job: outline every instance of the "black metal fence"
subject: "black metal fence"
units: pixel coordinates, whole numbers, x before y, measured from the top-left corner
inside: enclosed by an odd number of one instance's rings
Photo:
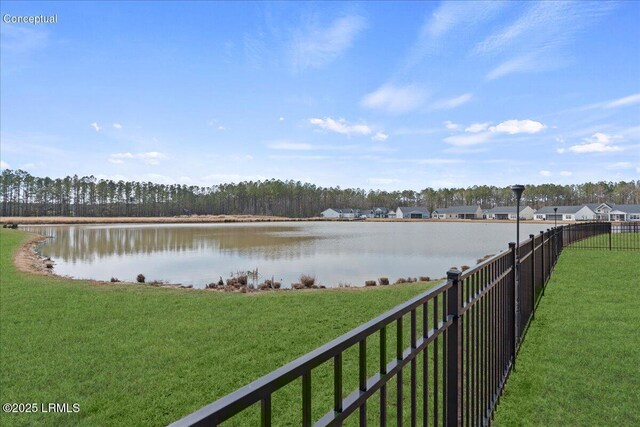
[[[532,236],[518,246],[511,242],[508,249],[465,272],[454,270],[448,272],[446,281],[271,373],[175,422],[171,426],[217,426],[249,408],[260,407],[252,421],[239,421],[241,425],[262,425],[340,426],[344,423],[391,425],[475,426],[489,424],[508,377],[515,364],[515,356],[558,258],[565,246],[611,233],[611,228],[599,223],[585,223],[558,227]],[[301,397],[296,421],[277,420],[272,409],[272,397],[277,391],[296,383]],[[312,393],[312,374],[320,370],[330,373],[326,382],[319,381],[323,393]],[[311,399],[319,394],[326,405],[317,417],[313,416],[319,405]],[[357,350],[357,364],[344,364],[345,354]],[[344,386],[350,381],[358,386],[347,394]],[[374,370],[368,352],[374,353]]]
[[[640,250],[640,221],[634,222],[607,222],[580,224],[573,224],[565,227],[565,233],[574,243],[571,248],[588,249],[629,250]],[[597,228],[599,232],[595,235],[591,235],[593,228]]]

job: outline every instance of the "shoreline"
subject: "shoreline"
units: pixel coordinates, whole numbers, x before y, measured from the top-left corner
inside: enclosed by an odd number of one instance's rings
[[[516,220],[474,219],[410,219],[388,218],[325,218],[321,217],[297,218],[270,216],[242,215],[193,215],[189,216],[161,217],[0,217],[0,224],[37,225],[65,225],[118,224],[209,224],[287,222],[376,222],[385,223],[389,222],[410,223],[422,222],[445,223],[500,223],[515,224]],[[520,223],[545,224],[554,224],[554,221],[536,220],[520,220]],[[558,225],[569,223],[564,221],[557,221]]]
[[[284,292],[291,291],[300,292],[323,291],[361,291],[367,289],[386,288],[390,286],[419,283],[436,283],[446,279],[443,278],[422,282],[388,283],[389,285],[364,286],[306,287],[298,289],[294,288],[269,288],[263,289],[247,286],[235,287],[227,285],[223,287],[209,288],[196,288],[190,285],[167,283],[160,281],[137,283],[138,282],[120,281],[115,282],[92,279],[81,279],[55,273],[55,260],[43,257],[37,253],[36,246],[51,237],[32,233],[28,233],[29,235],[16,251],[13,257],[13,264],[21,272],[59,279],[70,280],[77,283],[84,282],[90,285],[99,286],[128,285],[203,291],[226,293],[239,293],[253,295],[274,292]]]

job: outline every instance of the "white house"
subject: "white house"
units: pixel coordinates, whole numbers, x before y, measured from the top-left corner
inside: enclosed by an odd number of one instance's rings
[[[550,206],[544,207],[536,211],[534,215],[534,220],[545,220],[554,221],[552,220],[567,221],[596,220],[596,213],[587,205],[573,205],[571,206]]]
[[[427,219],[431,217],[430,212],[426,208],[422,207],[398,207],[395,214],[395,218],[412,219]]]
[[[479,205],[474,205],[470,206],[455,206],[444,208],[438,208],[433,211],[432,216],[433,218],[442,219],[479,219],[483,217],[483,212]]]
[[[612,218],[613,221],[617,220],[624,221],[640,221],[640,204],[625,204],[623,205],[615,205],[615,211],[610,213],[616,215],[620,215],[618,219]],[[624,214],[624,218],[620,216]]]
[[[325,218],[354,218],[359,213],[355,209],[347,208],[329,208],[319,214]]]
[[[600,204],[594,204],[595,208],[593,208],[596,213],[597,220],[612,221],[640,221],[640,204],[622,204],[602,203]]]
[[[516,220],[516,206],[505,206],[501,207],[496,207],[483,211],[483,218],[489,219],[508,220]],[[525,206],[520,208],[520,213],[519,215],[520,219],[532,220],[535,212],[530,206]]]

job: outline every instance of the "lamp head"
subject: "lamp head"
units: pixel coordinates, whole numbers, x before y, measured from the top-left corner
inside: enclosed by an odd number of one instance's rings
[[[515,185],[511,186],[511,189],[514,193],[518,202],[521,198],[522,194],[525,189],[525,186],[523,185]]]

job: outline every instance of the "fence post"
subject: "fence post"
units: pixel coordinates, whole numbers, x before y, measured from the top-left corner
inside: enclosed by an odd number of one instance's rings
[[[543,288],[544,288],[546,284],[545,265],[545,260],[544,239],[544,231],[540,231],[541,241],[541,276],[542,284]]]
[[[532,287],[531,294],[532,298],[531,299],[532,309],[531,320],[533,320],[535,316],[535,311],[536,303],[535,296],[536,292],[535,269],[535,234],[530,234],[529,236],[531,240],[531,253],[530,257],[531,261],[530,260],[531,268],[531,289]]]
[[[516,249],[516,243],[510,241],[509,245],[509,249],[511,252],[511,258],[512,276],[513,304],[514,304],[509,316],[512,323],[511,339],[512,343],[511,353],[511,358],[513,370],[515,371],[515,360],[517,345],[517,317],[518,303],[517,299],[518,297],[516,292],[517,288]]]
[[[609,249],[611,252],[612,248],[612,225],[610,221],[607,225],[608,225],[608,231],[607,229],[609,236]]]
[[[447,405],[446,409],[447,419],[446,425],[452,427],[462,425],[462,327],[460,314],[462,309],[462,292],[460,280],[461,272],[455,268],[447,272],[447,280],[451,282],[452,286],[447,292],[448,305],[447,310],[449,315],[453,316],[453,321],[451,326],[447,330],[447,342],[446,346],[447,350]]]

